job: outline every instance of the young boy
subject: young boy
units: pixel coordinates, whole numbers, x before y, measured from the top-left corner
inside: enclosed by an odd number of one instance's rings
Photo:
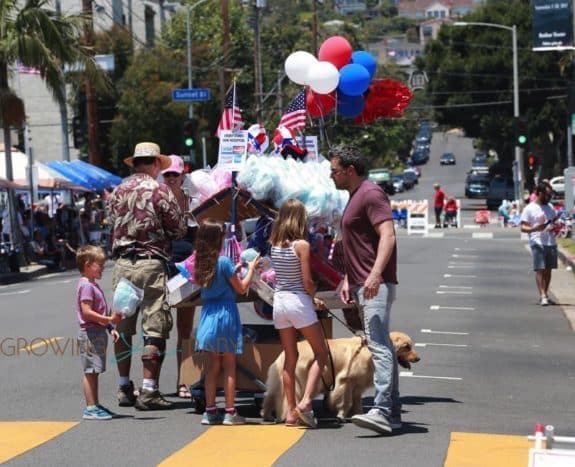
[[[83,413],[83,419],[92,420],[106,420],[111,419],[113,414],[98,403],[98,376],[106,370],[106,355],[107,341],[106,328],[111,333],[115,342],[119,336],[113,325],[120,321],[121,315],[117,313],[107,316],[107,303],[102,289],[97,285],[96,280],[101,279],[106,256],[102,248],[90,245],[80,247],[77,253],[77,264],[82,277],[78,282],[75,308],[80,329],[78,337],[82,367],[84,372],[83,386],[86,402],[86,407]]]

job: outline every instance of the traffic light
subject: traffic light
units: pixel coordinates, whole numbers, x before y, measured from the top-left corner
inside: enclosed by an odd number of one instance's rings
[[[194,124],[193,120],[189,120],[184,123],[183,130],[183,138],[184,148],[189,150],[190,149],[191,149],[194,144]]]
[[[75,116],[72,120],[72,126],[73,142],[74,148],[78,149],[82,149],[84,145],[85,145],[87,141],[86,134],[86,128],[80,116]]]
[[[533,170],[537,163],[537,159],[535,155],[531,153],[530,153],[527,158],[527,162],[530,170]]]
[[[519,116],[515,121],[515,145],[521,147],[528,147],[528,122],[525,116]]]

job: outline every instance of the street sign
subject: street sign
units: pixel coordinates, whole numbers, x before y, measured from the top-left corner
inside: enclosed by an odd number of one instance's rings
[[[210,90],[206,88],[190,88],[186,89],[172,89],[172,101],[206,101],[211,99]]]

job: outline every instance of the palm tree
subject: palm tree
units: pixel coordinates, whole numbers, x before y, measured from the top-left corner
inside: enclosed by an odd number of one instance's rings
[[[97,68],[93,55],[93,50],[82,45],[82,38],[87,27],[91,27],[91,15],[58,15],[49,5],[50,0],[0,0],[0,118],[3,128],[6,163],[6,175],[9,180],[13,180],[10,127],[21,127],[25,119],[24,102],[9,88],[10,66],[17,63],[39,70],[41,76],[57,102],[65,105],[65,100],[63,66],[67,64],[79,65],[79,69],[83,70],[87,79],[93,81],[95,85],[101,89],[107,86],[105,75]],[[18,243],[19,231],[15,214],[14,191],[10,189],[8,195],[13,242]]]

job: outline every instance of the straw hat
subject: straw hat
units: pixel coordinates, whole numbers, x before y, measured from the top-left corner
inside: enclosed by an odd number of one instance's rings
[[[160,154],[160,148],[157,144],[149,142],[144,142],[136,144],[133,156],[124,159],[124,163],[130,167],[133,167],[133,163],[134,159],[139,158],[144,158],[155,157],[160,159],[161,163],[161,170],[167,169],[171,164],[171,160],[168,156]]]

